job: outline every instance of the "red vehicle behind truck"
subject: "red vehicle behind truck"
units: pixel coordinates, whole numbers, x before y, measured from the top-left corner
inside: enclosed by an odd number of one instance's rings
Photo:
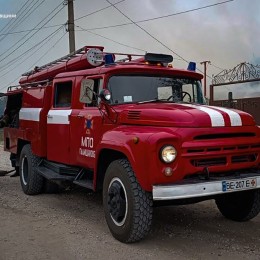
[[[227,218],[236,221],[246,221],[255,217],[260,211],[260,130],[251,115],[237,110],[206,105],[201,88],[202,75],[192,70],[193,65],[185,71],[171,67],[172,56],[168,55],[148,53],[133,59],[134,55],[128,54],[122,60],[114,61],[120,54],[105,53],[101,46],[85,46],[76,52],[24,74],[17,86],[9,87],[6,94],[8,98],[5,113],[9,118],[9,123],[4,129],[4,150],[10,152],[12,165],[20,176],[21,185],[25,194],[32,195],[56,189],[60,186],[77,185],[96,191],[102,191],[105,216],[109,228],[113,236],[120,241],[128,243],[140,240],[149,232],[152,220],[153,206],[166,203],[175,205],[193,203],[209,199],[214,199],[219,210]]]

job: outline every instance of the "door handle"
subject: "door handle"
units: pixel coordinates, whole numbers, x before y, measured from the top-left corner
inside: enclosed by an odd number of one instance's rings
[[[78,118],[84,118],[84,116],[82,115],[77,115]]]

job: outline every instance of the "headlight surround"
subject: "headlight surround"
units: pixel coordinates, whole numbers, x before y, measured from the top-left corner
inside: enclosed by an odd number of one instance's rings
[[[166,145],[162,147],[160,151],[160,156],[162,161],[166,163],[171,163],[175,160],[177,155],[177,150],[173,147],[175,146],[170,145]]]

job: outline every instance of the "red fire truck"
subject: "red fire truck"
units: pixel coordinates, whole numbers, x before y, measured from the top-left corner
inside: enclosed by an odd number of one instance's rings
[[[236,221],[246,221],[255,217],[260,210],[260,129],[250,115],[242,111],[206,105],[201,88],[202,74],[196,73],[192,62],[186,71],[171,67],[172,56],[168,55],[148,53],[142,56],[127,54],[122,57],[115,53],[106,53],[101,46],[85,46],[76,52],[24,74],[17,86],[9,87],[6,94],[8,98],[5,114],[9,116],[9,123],[4,129],[4,149],[11,153],[11,162],[19,174],[22,188],[25,194],[32,195],[67,185],[78,185],[96,191],[102,191],[105,216],[109,229],[115,238],[123,242],[134,242],[142,239],[150,230],[154,205],[170,204],[174,205],[193,203],[209,199],[214,199],[219,210],[227,218]]]

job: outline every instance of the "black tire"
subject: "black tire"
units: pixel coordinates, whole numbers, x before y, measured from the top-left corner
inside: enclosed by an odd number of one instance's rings
[[[247,191],[230,193],[222,196],[216,199],[216,204],[219,210],[222,214],[225,217],[232,220],[241,222],[250,220],[251,219],[257,216],[260,211],[260,189],[255,189],[253,190],[249,190]]]
[[[37,167],[40,162],[41,159],[33,154],[31,148],[32,147],[28,144],[23,147],[23,148],[20,155],[19,167],[20,171],[20,180],[22,188],[25,194],[30,195],[34,195],[38,194],[42,192],[44,182],[44,178],[36,171]]]
[[[145,237],[151,229],[153,205],[152,194],[143,190],[139,184],[128,160],[124,159],[120,159],[112,162],[107,169],[103,185],[103,204],[105,213],[105,217],[109,228],[113,236],[118,240],[125,243],[130,243],[138,241]]]

